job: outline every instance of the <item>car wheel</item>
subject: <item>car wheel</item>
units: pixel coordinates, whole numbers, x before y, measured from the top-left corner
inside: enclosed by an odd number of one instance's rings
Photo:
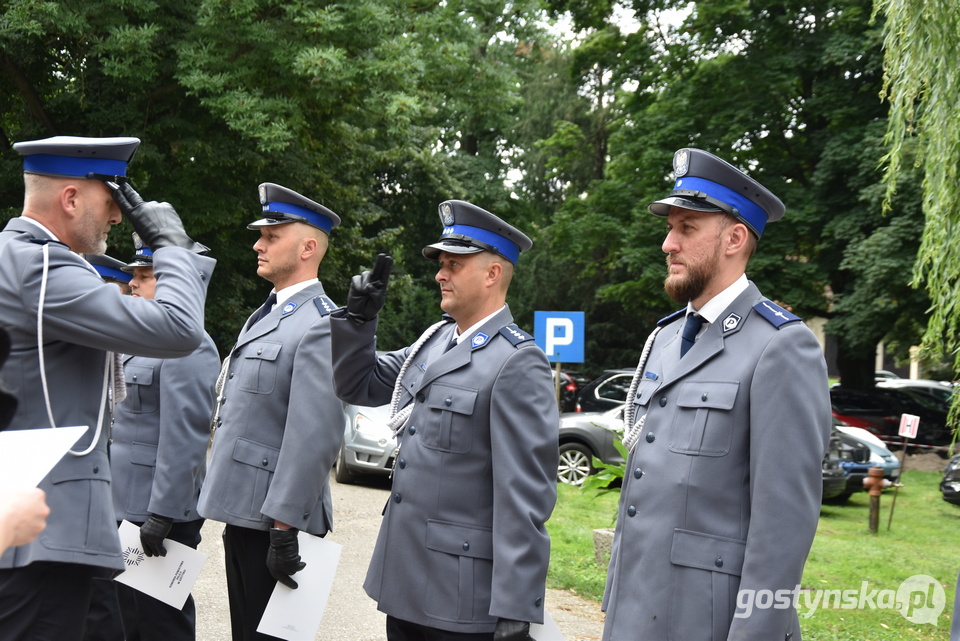
[[[345,458],[345,447],[342,443],[335,463],[335,479],[338,483],[347,484],[355,483],[356,479],[356,475],[348,469]]]
[[[565,443],[559,447],[559,462],[557,476],[557,480],[561,482],[579,486],[587,477],[595,472],[591,462],[593,454],[588,447],[579,443]]]

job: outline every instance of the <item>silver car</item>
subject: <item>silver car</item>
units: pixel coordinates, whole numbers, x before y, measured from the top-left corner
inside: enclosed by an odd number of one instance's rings
[[[619,406],[603,412],[571,412],[561,414],[559,435],[560,455],[557,477],[558,481],[579,486],[588,476],[596,471],[592,463],[592,458],[596,457],[605,463],[622,464],[624,459],[614,445],[614,440],[619,440],[623,433],[623,404]]]
[[[346,417],[343,442],[335,464],[335,480],[340,483],[354,483],[362,476],[386,476],[392,472],[397,452],[397,440],[386,424],[389,417],[389,405],[374,407],[359,406],[348,404],[345,409]]]

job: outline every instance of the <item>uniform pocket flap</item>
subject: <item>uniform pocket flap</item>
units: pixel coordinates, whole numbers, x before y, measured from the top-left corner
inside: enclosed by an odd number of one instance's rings
[[[729,410],[733,408],[739,386],[739,382],[729,381],[697,381],[693,380],[685,382],[679,392],[677,403],[680,407],[689,408],[700,408]]]
[[[259,342],[252,343],[244,349],[244,358],[272,361],[276,360],[282,346],[280,343],[272,342]]]
[[[493,559],[492,529],[428,519],[426,543],[429,549],[449,554],[484,559]]]
[[[124,377],[126,385],[152,385],[153,381],[153,367],[126,364],[124,367]]]
[[[739,576],[741,575],[745,551],[745,541],[702,533],[679,529],[675,529],[671,551],[671,562],[678,565]]]
[[[130,461],[135,464],[150,466],[155,466],[157,459],[157,452],[158,446],[146,443],[132,443],[130,450]]]
[[[234,460],[252,466],[264,469],[272,472],[275,471],[280,452],[279,449],[274,448],[239,437],[235,445],[233,455]]]
[[[474,389],[465,388],[444,384],[433,383],[430,387],[426,401],[428,407],[435,409],[470,415],[473,414],[478,392]]]
[[[660,387],[660,381],[643,378],[640,382],[637,389],[635,403],[642,406],[647,406],[652,396]]]

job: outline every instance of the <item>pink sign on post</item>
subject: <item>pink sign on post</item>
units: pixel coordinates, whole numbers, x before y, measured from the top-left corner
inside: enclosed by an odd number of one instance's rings
[[[920,418],[916,415],[906,414],[902,414],[899,428],[898,435],[907,438],[916,438]]]

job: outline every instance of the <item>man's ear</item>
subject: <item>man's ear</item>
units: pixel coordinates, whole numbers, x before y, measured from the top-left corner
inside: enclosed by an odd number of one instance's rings
[[[487,267],[486,277],[487,275],[487,282],[491,285],[497,284],[503,276],[503,266],[496,260],[492,260]]]
[[[308,236],[304,238],[304,240],[301,252],[301,259],[307,259],[314,255],[317,252],[319,244],[315,238]]]
[[[62,209],[68,216],[72,218],[76,217],[80,207],[81,193],[80,189],[76,185],[70,184],[61,189],[60,194],[60,205]]]
[[[727,227],[727,239],[725,251],[729,256],[743,251],[748,241],[751,232],[748,229],[745,224],[739,222]]]

